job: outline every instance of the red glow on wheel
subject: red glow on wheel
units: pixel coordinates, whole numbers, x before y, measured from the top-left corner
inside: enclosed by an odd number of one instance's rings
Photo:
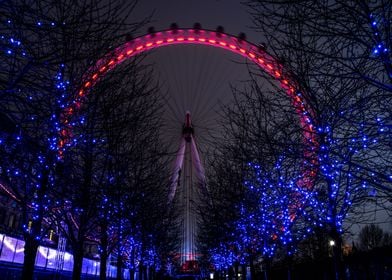
[[[59,155],[63,156],[65,147],[71,143],[72,131],[71,123],[72,116],[78,112],[80,107],[83,105],[81,97],[87,97],[91,89],[105,74],[113,69],[118,65],[130,58],[143,52],[159,47],[184,44],[195,44],[213,47],[217,47],[239,55],[253,62],[273,78],[278,81],[281,86],[286,92],[291,101],[293,106],[298,114],[303,133],[304,142],[306,146],[304,153],[304,157],[307,161],[303,168],[303,179],[297,184],[304,188],[311,189],[313,185],[316,175],[318,162],[317,153],[319,144],[316,136],[316,132],[312,120],[315,116],[311,107],[302,96],[295,94],[299,89],[298,85],[285,70],[275,58],[257,46],[247,41],[228,34],[218,33],[214,31],[196,29],[177,29],[174,33],[173,30],[158,32],[146,35],[133,39],[110,52],[97,62],[87,73],[80,89],[76,92],[78,96],[69,108],[64,109],[62,123],[66,128],[60,131],[59,150]],[[293,204],[293,212],[297,206]]]

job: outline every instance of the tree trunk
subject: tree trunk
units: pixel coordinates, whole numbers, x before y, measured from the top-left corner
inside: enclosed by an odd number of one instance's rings
[[[82,189],[80,191],[81,196],[80,207],[83,211],[80,216],[79,224],[79,228],[77,228],[77,236],[76,240],[73,245],[74,253],[74,263],[72,276],[72,280],[80,280],[81,278],[83,262],[84,250],[84,244],[86,236],[86,229],[89,219],[87,214],[87,210],[91,204],[91,195],[92,169],[92,159],[90,151],[86,151],[87,156],[85,162],[84,169]]]
[[[149,280],[153,280],[155,279],[154,274],[154,270],[152,266],[149,266],[148,269],[148,278]]]
[[[234,279],[237,280],[238,280],[239,266],[238,262],[235,262],[234,267]]]
[[[246,264],[242,264],[244,265],[241,265],[242,277],[241,279],[246,279],[247,277],[247,268]]]
[[[100,280],[105,280],[107,279],[106,274],[107,268],[107,264],[108,254],[107,252],[108,242],[107,225],[105,222],[101,224],[102,235],[101,236],[101,242],[100,261]]]
[[[107,278],[106,274],[107,270],[107,261],[108,257],[106,253],[105,251],[105,253],[101,253],[100,258],[100,280],[106,280]]]
[[[137,280],[142,280],[143,278],[143,268],[142,261],[139,265],[139,279]]]
[[[143,280],[148,280],[147,275],[147,266],[143,266],[143,271],[142,269],[143,273]]]
[[[271,259],[267,258],[265,260],[264,278],[264,280],[268,280],[269,279],[270,271],[270,265]]]
[[[134,280],[135,278],[135,269],[131,269],[129,270],[130,274],[130,280]]]
[[[233,271],[234,269],[231,265],[228,270],[228,275],[230,280],[231,280],[235,279],[233,277]]]
[[[291,280],[292,278],[292,268],[293,258],[290,254],[290,256],[287,256],[287,280]]]
[[[148,272],[147,274],[148,270],[148,267],[146,266],[145,265],[144,269],[143,273],[144,271],[143,275],[144,273],[144,279],[148,280],[146,279],[148,279]]]
[[[251,256],[250,259],[250,276],[251,280],[255,280],[256,279],[255,276],[255,270],[253,256]]]
[[[122,280],[122,257],[120,253],[118,253],[117,258],[117,272],[116,279],[118,280]]]
[[[22,277],[21,279],[27,280],[31,280],[33,279],[35,263],[37,252],[37,248],[38,250],[39,243],[33,236],[29,235],[25,240],[24,255],[24,260],[22,272]]]
[[[41,185],[37,192],[37,196],[36,201],[39,206],[37,212],[33,214],[38,217],[33,221],[29,232],[24,235],[25,242],[24,261],[22,271],[22,279],[27,280],[33,279],[34,270],[36,257],[39,244],[39,238],[37,241],[36,237],[40,237],[41,235],[42,222],[44,213],[44,209],[42,205],[45,197],[48,185],[49,170],[45,169],[42,175]]]
[[[131,251],[130,262],[130,270],[129,268],[130,276],[130,280],[134,280],[135,278],[135,248],[133,247]]]
[[[336,228],[332,228],[330,234],[332,239],[335,243],[332,248],[333,254],[332,259],[333,257],[333,263],[335,278],[336,280],[340,280],[344,279],[344,273],[342,255],[342,238]]]
[[[74,262],[72,276],[72,280],[80,280],[81,278],[82,269],[83,261],[83,252],[84,254],[83,247],[83,242],[78,242],[74,248]]]

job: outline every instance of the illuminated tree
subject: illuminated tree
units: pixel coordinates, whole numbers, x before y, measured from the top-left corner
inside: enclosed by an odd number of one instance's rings
[[[159,136],[161,124],[160,115],[162,107],[149,71],[147,75],[142,66],[133,69],[125,68],[116,69],[103,83],[107,83],[107,87],[100,88],[95,96],[104,96],[109,92],[110,97],[103,97],[102,108],[100,112],[102,124],[102,135],[105,140],[102,156],[105,188],[101,188],[103,204],[99,204],[101,235],[101,241],[112,238],[105,251],[105,242],[100,242],[101,256],[106,250],[106,255],[112,251],[117,257],[118,272],[124,267],[129,268],[132,276],[138,264],[142,274],[148,269],[154,269],[159,266],[162,252],[160,247],[162,243],[169,242],[166,235],[168,219],[167,188],[167,163],[162,156],[166,153],[165,148]],[[122,72],[134,74],[124,79]],[[119,87],[118,91],[113,90],[113,85]],[[108,230],[102,230],[102,226]],[[117,278],[122,274],[118,273]]]
[[[99,58],[104,50],[122,40],[125,34],[134,30],[139,24],[125,24],[134,6],[134,2],[90,1],[79,2],[67,1],[56,2],[20,0],[21,1],[3,1],[0,8],[1,63],[0,82],[2,111],[14,121],[19,130],[19,134],[29,138],[36,148],[31,151],[24,143],[18,144],[18,139],[13,143],[17,150],[27,152],[22,161],[14,162],[15,166],[3,168],[12,171],[7,174],[10,187],[16,191],[21,188],[16,177],[22,177],[29,192],[35,195],[21,199],[22,207],[26,209],[24,238],[26,242],[23,272],[23,279],[32,279],[37,248],[42,238],[43,221],[48,209],[57,208],[54,190],[58,183],[57,172],[62,169],[57,148],[62,112],[75,93],[90,62]]]
[[[251,266],[251,277],[255,280],[254,261],[261,256],[269,264],[278,251],[283,251],[291,256],[294,252],[297,243],[313,230],[314,223],[319,223],[318,217],[323,215],[317,211],[323,211],[316,198],[318,189],[305,189],[301,183],[303,167],[306,160],[303,156],[303,140],[298,118],[285,93],[268,80],[257,78],[253,75],[254,79],[241,90],[234,90],[235,104],[224,109],[223,137],[217,141],[218,145],[212,168],[216,175],[209,183],[212,199],[211,205],[214,219],[220,222],[212,222],[212,216],[206,224],[215,226],[217,230],[224,228],[222,237],[217,233],[213,234],[212,258],[218,259],[221,267],[242,264]],[[224,218],[217,218],[218,214]]]
[[[376,195],[373,199],[378,199],[376,190],[390,194],[391,188],[391,164],[390,141],[391,105],[390,36],[390,4],[384,1],[370,3],[363,1],[303,1],[292,3],[281,1],[247,1],[256,28],[264,34],[271,52],[280,58],[285,68],[290,70],[299,83],[314,111],[316,125],[320,144],[319,155],[319,169],[317,185],[323,192],[325,210],[324,221],[331,238],[335,240],[334,253],[337,277],[341,276],[341,235],[345,219],[350,212],[356,209],[355,205],[371,200],[370,194]]]

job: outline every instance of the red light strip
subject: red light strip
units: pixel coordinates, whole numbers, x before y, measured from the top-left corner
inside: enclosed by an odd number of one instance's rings
[[[20,200],[16,198],[16,196],[11,192],[2,184],[0,182],[0,188],[4,191],[11,197],[15,200],[19,202]]]
[[[251,44],[246,41],[239,41],[238,38],[228,35],[222,36],[206,30],[178,30],[175,32],[171,31],[155,33],[155,36],[147,35],[136,39],[135,42],[143,42],[133,49],[129,49],[125,51],[120,47],[112,52],[118,54],[117,59],[111,59],[108,63],[103,59],[96,63],[101,66],[98,71],[91,76],[85,83],[82,88],[78,93],[79,97],[84,97],[88,93],[87,89],[91,88],[96,81],[100,79],[101,75],[123,61],[127,57],[134,55],[136,51],[140,52],[149,49],[154,46],[164,45],[177,42],[180,43],[193,42],[201,44],[220,46],[237,53],[245,57],[250,58],[258,64],[272,76],[281,82],[282,87],[286,89],[288,94],[294,101],[294,105],[299,112],[302,125],[307,128],[312,132],[315,130],[309,117],[303,116],[303,112],[307,112],[306,104],[299,96],[294,96],[295,90],[295,83],[290,83],[288,79],[281,72],[275,69],[280,69],[278,63],[266,53],[257,51],[253,52],[249,50],[256,50],[257,46]],[[76,109],[81,106],[81,101],[75,100],[72,106],[65,110],[63,124],[69,124],[68,120],[74,112],[73,107]],[[315,144],[311,148],[312,151],[316,151],[318,145],[316,137],[312,136]],[[62,141],[58,146],[63,147],[67,144]],[[317,160],[314,160],[313,164],[317,164]],[[132,42],[127,42],[128,47]],[[242,47],[237,46],[238,42]]]

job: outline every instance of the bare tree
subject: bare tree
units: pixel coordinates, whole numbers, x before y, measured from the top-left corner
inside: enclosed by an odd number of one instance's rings
[[[68,102],[72,100],[74,94],[82,81],[83,75],[91,61],[95,61],[113,45],[123,40],[124,35],[135,30],[140,24],[128,24],[129,16],[136,2],[120,1],[84,1],[76,3],[72,1],[22,1],[3,1],[0,8],[2,40],[1,48],[2,64],[0,75],[1,87],[2,110],[14,120],[18,127],[36,143],[39,147],[17,167],[25,174],[33,172],[33,176],[29,183],[32,187],[33,198],[26,197],[23,201],[25,210],[29,204],[32,208],[25,216],[25,258],[23,272],[23,279],[31,279],[33,275],[35,255],[42,236],[43,221],[47,210],[53,206],[50,192],[55,188],[58,168],[57,139],[62,112]],[[21,170],[26,164],[35,167]],[[11,185],[16,191],[21,185]],[[30,220],[32,226],[27,226]]]
[[[391,99],[390,88],[390,50],[384,47],[389,44],[390,16],[390,4],[383,1],[370,3],[363,1],[298,1],[291,3],[284,1],[246,1],[254,21],[255,27],[264,34],[271,52],[281,59],[283,66],[292,73],[315,113],[314,120],[317,129],[320,146],[319,153],[319,187],[325,190],[325,223],[332,239],[336,241],[335,251],[336,277],[342,277],[341,256],[341,234],[345,218],[355,205],[368,199],[369,188],[373,188],[389,193],[391,189],[390,172],[390,137],[387,131],[391,120],[387,100]],[[379,20],[370,20],[373,16]]]
[[[389,233],[385,232],[378,226],[374,224],[370,224],[372,225],[367,225],[361,229],[361,230],[358,237],[359,244],[359,248],[366,251],[369,250],[379,247],[391,245],[391,241],[392,241],[391,237]]]
[[[262,256],[268,267],[272,259],[280,249],[291,255],[295,246],[309,231],[310,221],[318,220],[312,215],[307,215],[318,207],[315,199],[312,195],[301,193],[303,189],[295,187],[302,175],[305,160],[303,155],[304,143],[298,117],[285,92],[268,78],[258,77],[252,72],[250,82],[245,84],[244,89],[234,89],[234,103],[224,109],[223,135],[217,141],[218,145],[210,169],[213,175],[209,181],[212,199],[209,209],[213,214],[205,213],[206,223],[211,235],[204,239],[211,238],[210,250],[209,254],[220,267],[234,266],[233,274],[236,279],[239,264],[250,265],[252,279],[256,278],[254,266],[256,259]],[[301,213],[299,218],[295,218],[297,209]]]

